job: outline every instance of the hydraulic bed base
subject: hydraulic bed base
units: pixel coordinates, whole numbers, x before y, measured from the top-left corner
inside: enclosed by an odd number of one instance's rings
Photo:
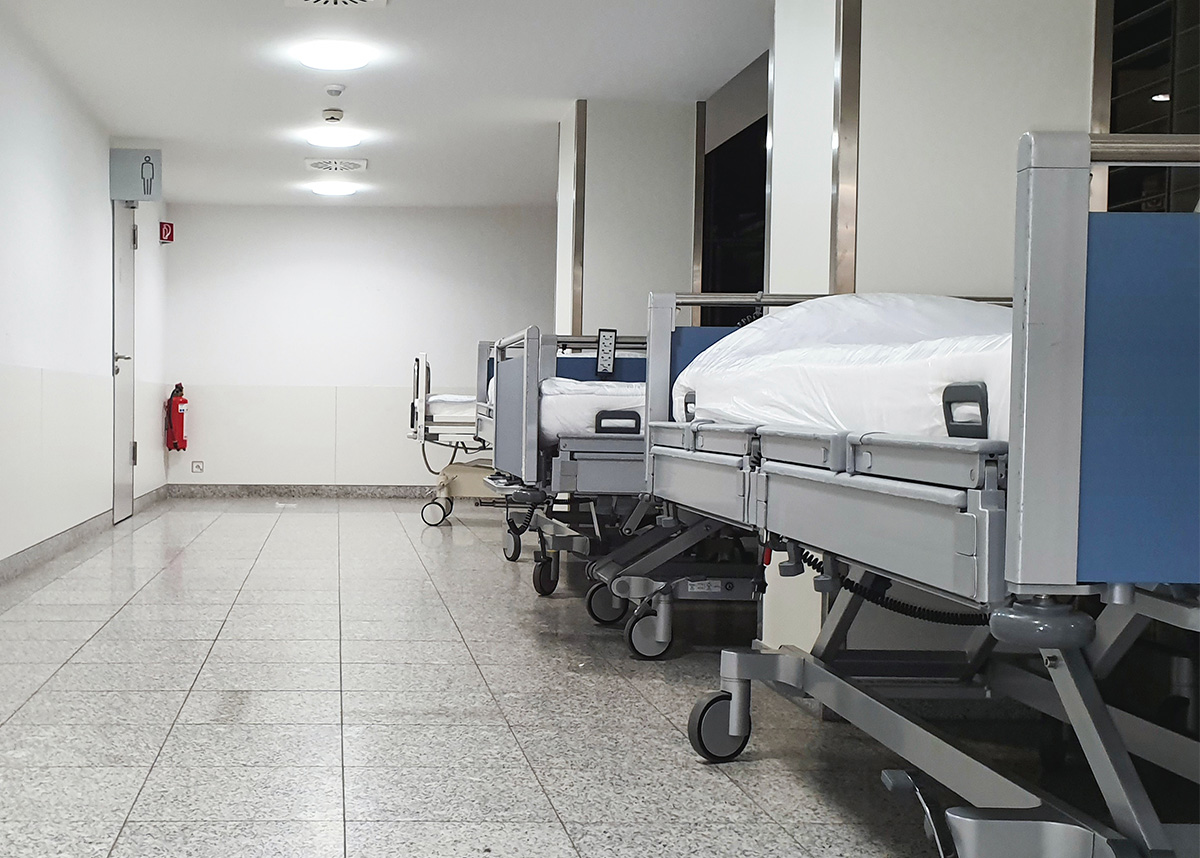
[[[520,557],[522,534],[532,531],[538,539],[532,578],[535,591],[542,596],[552,594],[559,583],[562,551],[592,561],[599,552],[615,551],[588,566],[595,583],[584,601],[592,618],[602,625],[616,625],[635,607],[625,626],[625,639],[633,654],[646,659],[665,656],[672,642],[672,604],[674,600],[752,601],[761,589],[761,565],[757,559],[732,565],[704,563],[696,552],[730,537],[727,528],[686,529],[666,513],[655,526],[642,525],[651,514],[665,513],[660,504],[646,501],[646,440],[641,416],[630,411],[600,412],[592,434],[560,437],[552,448],[545,445],[540,432],[540,381],[568,368],[565,361],[585,361],[576,355],[564,360],[559,347],[595,348],[598,356],[606,351],[603,342],[545,335],[535,326],[501,340],[479,354],[480,421],[480,436],[495,438],[497,474],[487,482],[508,500],[504,555],[511,561]],[[612,370],[646,374],[645,360],[635,369],[630,358],[615,357]],[[611,347],[646,348],[646,339],[613,338]],[[637,552],[644,545],[652,545],[644,555]],[[487,401],[494,377],[494,397]]]
[[[632,654],[642,659],[653,659],[665,656],[673,643],[673,606],[676,601],[755,602],[761,594],[763,581],[762,563],[756,555],[737,557],[719,562],[703,556],[703,548],[723,545],[738,555],[745,551],[735,530],[715,518],[697,516],[668,504],[654,524],[639,531],[629,542],[605,556],[588,564],[587,575],[596,582],[586,595],[587,613],[601,625],[614,625],[625,619],[631,605],[637,606],[624,625],[625,641]]]
[[[1200,781],[1200,749],[1193,724],[1167,728],[1106,703],[1097,684],[1127,655],[1152,619],[1194,636],[1200,627],[1200,550],[1195,523],[1200,513],[1196,482],[1200,345],[1196,326],[1200,215],[1088,215],[1090,162],[1200,162],[1200,137],[1145,140],[1040,133],[1022,139],[1018,180],[1018,260],[1014,304],[1011,443],[851,435],[799,438],[789,430],[757,429],[757,455],[727,463],[684,442],[649,446],[648,470],[657,496],[660,463],[672,469],[660,490],[703,516],[708,506],[728,516],[731,505],[705,499],[742,469],[746,526],[789,553],[781,575],[813,571],[815,588],[834,598],[812,649],[756,647],[722,653],[721,689],[699,699],[688,723],[696,752],[717,762],[738,757],[750,737],[750,682],[760,679],[816,699],[903,757],[914,769],[883,772],[885,787],[915,797],[941,858],[1179,858],[1200,854],[1200,824],[1163,825],[1132,759],[1134,754],[1193,782]],[[896,691],[922,689],[1011,698],[1072,727],[1107,808],[1107,820],[1092,819],[1045,792],[999,773],[905,710]],[[922,619],[978,627],[952,671],[931,655],[886,663],[855,657],[847,638],[865,600]],[[905,603],[886,592],[892,580],[939,598],[941,607]],[[1178,688],[1194,714],[1197,703],[1194,647]],[[1099,596],[1106,605],[1097,618],[1081,610],[1077,598]],[[663,411],[650,408],[651,438],[664,439]],[[949,810],[940,806],[934,781],[954,794]],[[1152,439],[1139,437],[1134,427],[1153,427]],[[656,303],[651,299],[652,352]],[[1138,349],[1122,347],[1135,335]]]

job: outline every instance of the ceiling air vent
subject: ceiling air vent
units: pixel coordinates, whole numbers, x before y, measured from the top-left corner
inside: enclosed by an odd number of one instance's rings
[[[388,0],[284,0],[284,6],[289,7],[350,7],[383,6],[387,5]]]
[[[367,169],[368,163],[367,159],[342,159],[322,158],[320,159],[305,159],[306,166],[309,170],[328,173],[341,173],[360,172]]]

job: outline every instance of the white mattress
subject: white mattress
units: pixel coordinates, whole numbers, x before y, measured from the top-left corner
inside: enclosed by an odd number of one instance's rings
[[[594,434],[596,416],[602,411],[635,411],[644,418],[645,396],[645,383],[597,381],[579,381],[556,377],[541,381],[540,420],[540,435],[542,445],[554,445],[561,436],[574,436]]]
[[[476,415],[475,400],[474,395],[458,394],[430,394],[427,399],[427,412],[429,416],[438,421],[454,421],[458,422],[473,421]]]
[[[675,414],[682,416],[685,396],[694,392],[696,419],[752,424],[785,424],[837,431],[874,432],[946,437],[941,393],[949,383],[983,381],[988,388],[988,438],[1007,440],[1009,426],[1012,316],[1008,308],[940,296],[871,294],[831,296],[799,304],[769,315],[725,337],[697,357],[679,376],[673,390]],[[957,420],[969,407],[957,409]]]

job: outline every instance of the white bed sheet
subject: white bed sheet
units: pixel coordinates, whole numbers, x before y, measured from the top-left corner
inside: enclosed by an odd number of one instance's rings
[[[438,421],[473,421],[476,415],[475,400],[474,395],[460,394],[430,394],[427,399],[428,415]]]
[[[541,381],[540,419],[539,426],[542,445],[553,445],[562,437],[595,434],[595,420],[600,411],[636,411],[644,420],[645,398],[645,383],[635,382],[582,381],[555,377]]]
[[[796,305],[765,317],[726,337],[702,353],[679,375],[673,390],[675,413],[682,416],[685,397],[694,392],[696,419],[753,424],[782,424],[850,432],[881,432],[945,438],[942,391],[950,383],[982,381],[987,385],[989,411],[988,438],[1007,440],[1009,429],[1012,315],[1008,308],[940,296],[875,294],[830,296]]]

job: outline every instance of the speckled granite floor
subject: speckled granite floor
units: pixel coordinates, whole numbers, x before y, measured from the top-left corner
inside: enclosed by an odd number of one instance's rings
[[[932,854],[912,806],[890,798],[879,784],[879,770],[897,761],[848,725],[818,722],[765,688],[754,696],[755,738],[742,760],[722,766],[705,765],[692,751],[684,733],[694,698],[717,683],[717,652],[682,638],[677,658],[659,663],[631,661],[618,630],[595,627],[584,612],[582,575],[569,576],[551,599],[532,594],[529,560],[510,565],[500,556],[500,514],[461,505],[449,526],[426,528],[411,500],[169,500],[0,590],[0,853],[8,858],[317,858],[638,856],[718,856],[898,858]]]

